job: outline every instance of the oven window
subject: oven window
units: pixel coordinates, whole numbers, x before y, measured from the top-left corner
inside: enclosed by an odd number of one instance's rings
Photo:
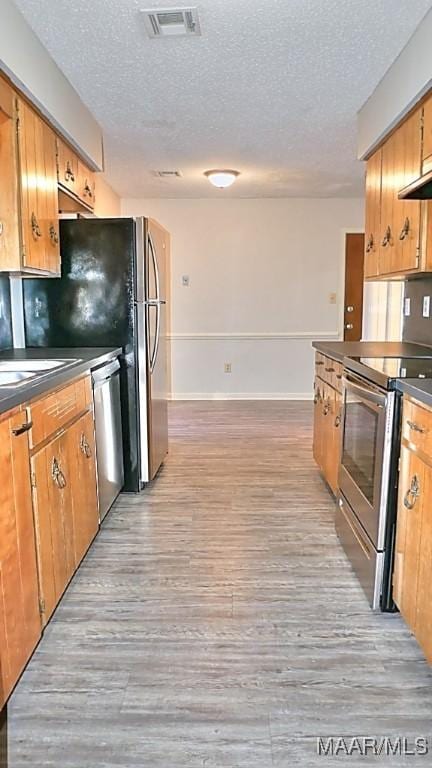
[[[377,412],[362,401],[357,398],[355,394],[347,390],[345,406],[345,422],[342,457],[342,463],[360,490],[372,505],[373,501],[378,424],[379,416]]]

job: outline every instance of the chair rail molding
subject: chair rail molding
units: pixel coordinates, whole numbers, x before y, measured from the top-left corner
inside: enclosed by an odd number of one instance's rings
[[[336,340],[340,339],[340,334],[337,330],[333,331],[278,332],[268,332],[264,333],[250,332],[189,332],[171,333],[167,335],[168,339],[175,341],[181,341],[198,340],[196,341],[211,340],[246,341],[291,340],[320,340],[327,339]]]

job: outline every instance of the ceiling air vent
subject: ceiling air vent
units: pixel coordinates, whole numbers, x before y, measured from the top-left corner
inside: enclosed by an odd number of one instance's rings
[[[150,37],[154,38],[159,37],[169,37],[176,36],[197,35],[201,34],[197,8],[170,8],[166,9],[158,9],[142,10],[147,31]]]
[[[157,177],[162,178],[179,178],[181,177],[181,173],[179,171],[175,170],[159,170],[161,171],[156,171],[154,172]]]

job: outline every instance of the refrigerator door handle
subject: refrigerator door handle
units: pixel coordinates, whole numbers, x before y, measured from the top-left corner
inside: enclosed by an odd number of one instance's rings
[[[153,265],[155,277],[156,296],[156,300],[160,300],[160,278],[158,265],[155,248],[152,237],[150,233],[148,233],[148,239],[149,249],[151,254]]]
[[[150,373],[153,373],[157,358],[159,346],[160,336],[160,331],[161,309],[161,304],[162,303],[158,302],[152,306],[156,306],[156,329],[154,347],[151,355],[150,362]]]
[[[151,299],[147,301],[144,303],[148,306],[156,306],[166,305],[166,301],[165,300],[157,299]]]

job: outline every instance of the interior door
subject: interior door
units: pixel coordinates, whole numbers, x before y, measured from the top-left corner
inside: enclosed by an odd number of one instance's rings
[[[363,299],[364,242],[365,236],[361,233],[350,233],[346,235],[345,248],[345,281],[344,314],[344,341],[360,341],[362,334]]]
[[[149,474],[150,480],[154,477],[165,457],[168,451],[168,419],[167,400],[168,396],[167,345],[167,299],[168,291],[167,278],[168,274],[167,255],[167,233],[158,223],[149,219],[147,233],[147,261],[146,280],[148,347],[148,396]]]

